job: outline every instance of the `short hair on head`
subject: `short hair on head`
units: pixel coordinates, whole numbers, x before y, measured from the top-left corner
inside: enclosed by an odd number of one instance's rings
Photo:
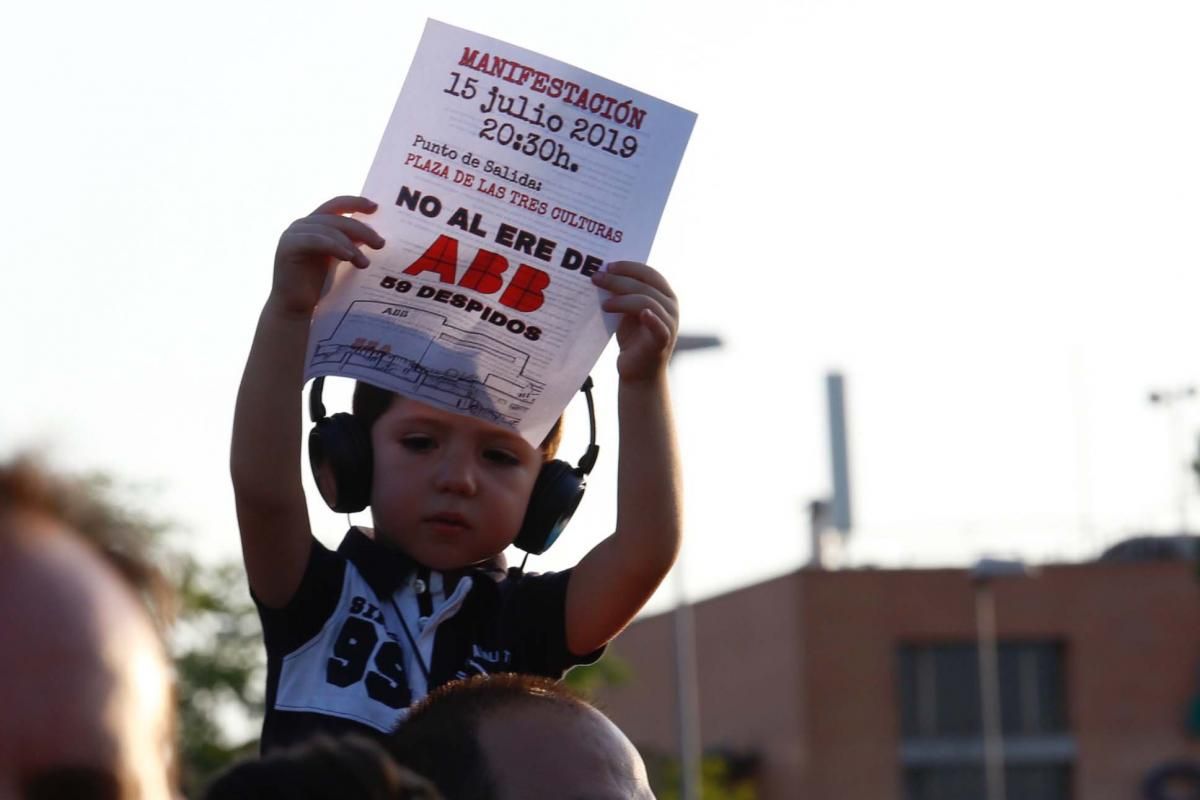
[[[98,553],[140,600],[161,634],[174,617],[177,603],[174,591],[161,571],[150,562],[149,545],[143,534],[147,524],[133,512],[121,507],[105,495],[106,484],[100,479],[70,478],[52,475],[32,455],[24,454],[0,465],[0,516],[23,513],[39,514],[62,524]]]
[[[244,761],[228,769],[214,780],[204,795],[205,800],[344,800],[444,800],[431,783],[396,763],[379,743],[362,735],[350,733],[337,738],[319,734],[295,746],[275,752],[260,759]]]
[[[388,748],[398,762],[432,781],[448,800],[492,800],[496,794],[486,757],[478,738],[480,724],[484,717],[498,710],[532,702],[552,705],[568,710],[594,711],[590,705],[559,683],[547,678],[514,673],[475,676],[440,686],[416,703],[388,740]]]
[[[354,416],[370,431],[379,418],[387,411],[394,399],[402,395],[378,387],[364,381],[356,381],[352,401],[352,411]],[[562,437],[563,415],[560,415],[550,430],[543,439],[538,448],[542,453],[544,461],[550,461],[556,456]]]

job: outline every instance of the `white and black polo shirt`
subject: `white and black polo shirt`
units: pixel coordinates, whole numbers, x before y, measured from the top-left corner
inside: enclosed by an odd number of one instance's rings
[[[314,540],[305,574],[289,606],[276,610],[258,604],[268,659],[266,710],[261,745],[263,753],[297,742],[318,731],[334,734],[352,730],[387,735],[403,717],[409,705],[435,687],[455,679],[494,672],[516,672],[559,678],[572,666],[596,661],[603,649],[579,658],[571,654],[565,642],[565,600],[570,571],[528,576],[476,568],[450,573],[430,571],[402,553],[379,545],[358,529],[352,527],[335,553]]]

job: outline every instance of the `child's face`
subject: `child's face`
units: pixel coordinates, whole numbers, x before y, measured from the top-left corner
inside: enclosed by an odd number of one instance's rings
[[[412,399],[397,397],[371,430],[374,459],[372,509],[377,541],[400,549],[426,567],[442,570],[460,568],[483,561],[503,551],[515,539],[524,518],[529,498],[542,464],[542,453],[511,430],[470,417],[441,410]]]

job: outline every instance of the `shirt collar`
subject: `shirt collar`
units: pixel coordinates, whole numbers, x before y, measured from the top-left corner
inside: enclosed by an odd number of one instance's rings
[[[352,563],[380,598],[390,597],[394,592],[407,582],[418,566],[417,562],[402,551],[379,544],[358,527],[354,526],[348,531],[337,550]]]
[[[338,552],[351,562],[380,598],[389,597],[406,583],[418,570],[429,571],[402,551],[381,544],[369,536],[359,526],[352,526],[338,547]],[[487,574],[494,581],[503,579],[506,561],[502,553],[490,561],[473,567],[442,572],[446,595],[450,594],[462,576],[479,573]]]

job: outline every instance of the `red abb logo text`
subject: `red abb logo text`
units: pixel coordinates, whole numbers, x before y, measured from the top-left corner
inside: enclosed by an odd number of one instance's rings
[[[494,294],[504,288],[498,300],[499,304],[520,312],[531,312],[541,307],[546,299],[542,291],[550,284],[550,277],[545,271],[521,263],[505,287],[504,276],[509,266],[509,261],[497,253],[480,248],[461,278],[457,278],[458,262],[457,254],[458,242],[454,237],[443,234],[414,262],[403,271],[407,275],[418,276],[428,272],[436,274],[442,283],[452,284],[487,295]]]

